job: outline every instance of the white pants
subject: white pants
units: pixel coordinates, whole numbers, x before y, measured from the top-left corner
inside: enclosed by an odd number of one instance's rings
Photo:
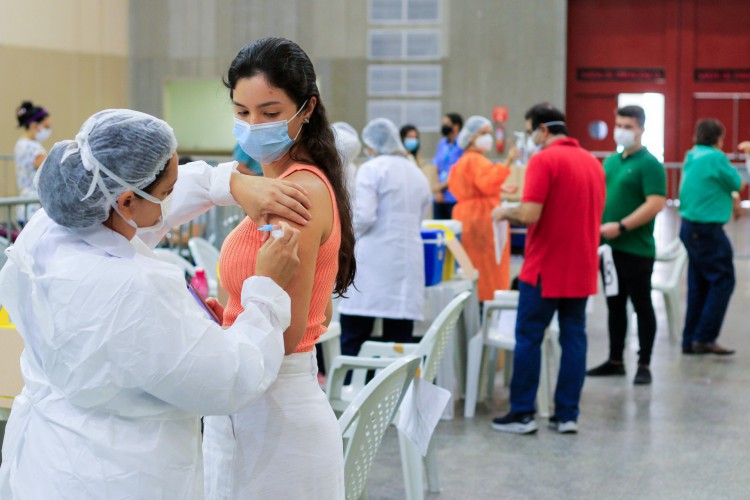
[[[206,417],[203,443],[206,499],[310,499],[333,500],[344,498],[344,474],[342,438],[337,420],[325,395],[318,385],[315,352],[293,354],[285,357],[277,379],[259,399],[235,415]]]

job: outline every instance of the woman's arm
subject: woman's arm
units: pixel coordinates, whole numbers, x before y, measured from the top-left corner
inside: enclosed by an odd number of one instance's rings
[[[171,213],[161,231],[139,235],[148,246],[154,247],[172,228],[185,223],[204,213],[214,206],[240,205],[250,218],[262,226],[272,214],[277,214],[299,224],[305,224],[309,217],[309,202],[303,190],[292,182],[243,175],[235,172],[235,162],[229,162],[213,167],[201,161],[180,165],[178,179],[175,186]]]
[[[313,173],[306,171],[297,171],[287,178],[297,183],[307,191],[311,205],[311,221],[304,227],[289,223],[300,230],[299,243],[299,251],[300,265],[291,281],[285,288],[292,301],[292,314],[290,327],[284,332],[284,342],[286,354],[293,354],[304,335],[307,328],[315,271],[319,249],[331,233],[333,222],[333,202],[324,182]],[[277,223],[283,219],[273,216],[270,221]]]

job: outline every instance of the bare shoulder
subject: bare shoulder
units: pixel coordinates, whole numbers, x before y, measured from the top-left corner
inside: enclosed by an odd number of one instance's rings
[[[333,223],[333,203],[335,202],[332,198],[327,185],[318,175],[306,170],[301,170],[293,173],[287,177],[285,179],[296,183],[306,190],[311,206],[310,210],[312,218],[310,222],[304,228],[300,228],[302,232],[302,236],[311,235],[315,239],[319,239],[320,243],[326,240],[331,231]]]

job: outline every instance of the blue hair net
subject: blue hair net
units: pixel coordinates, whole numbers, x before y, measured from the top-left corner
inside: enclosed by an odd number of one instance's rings
[[[120,195],[133,187],[142,189],[150,185],[164,168],[176,149],[177,144],[172,128],[164,121],[141,112],[122,109],[100,111],[85,121],[75,139],[56,143],[42,165],[35,180],[42,205],[49,216],[60,225],[68,227],[89,227],[107,220],[111,209]]]
[[[492,123],[485,117],[474,115],[467,119],[457,138],[457,145],[462,149],[466,149],[474,138],[477,132],[485,126],[492,126]]]
[[[406,152],[400,138],[399,132],[393,122],[384,118],[376,118],[368,123],[363,130],[362,135],[363,142],[378,154],[406,154]]]

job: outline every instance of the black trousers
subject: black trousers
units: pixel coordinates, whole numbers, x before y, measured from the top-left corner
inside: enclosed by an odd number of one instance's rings
[[[433,202],[433,219],[451,219],[453,209],[457,202]]]
[[[649,366],[656,332],[656,320],[651,297],[651,280],[654,264],[654,259],[613,250],[613,258],[618,277],[619,292],[617,296],[607,298],[609,314],[608,320],[610,344],[610,361],[622,361],[628,324],[627,301],[630,297],[637,316],[639,343],[639,364]]]
[[[340,322],[342,331],[341,338],[341,348],[342,354],[356,356],[364,342],[369,340],[374,326],[375,317],[371,317],[340,314]],[[416,342],[420,340],[412,336],[414,324],[414,320],[398,319],[386,319],[383,319],[383,341],[402,343],[411,343]]]

